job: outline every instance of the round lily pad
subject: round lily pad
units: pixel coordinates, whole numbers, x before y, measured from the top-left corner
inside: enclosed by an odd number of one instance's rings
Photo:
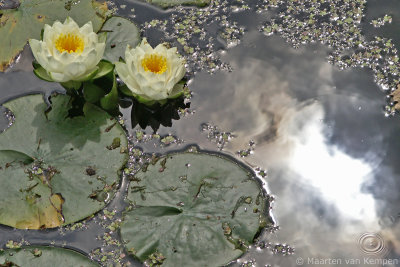
[[[133,23],[127,19],[121,17],[113,16],[106,21],[102,27],[101,31],[107,33],[106,45],[104,54],[103,58],[113,62],[119,61],[120,58],[125,58],[125,52],[127,45],[130,45],[132,48],[137,46],[141,39],[139,30],[137,26]]]
[[[41,31],[46,23],[52,25],[54,21],[58,20],[62,22],[69,16],[72,18],[81,26],[89,21],[92,21],[94,30],[98,31],[105,20],[108,10],[106,2],[102,3],[90,0],[20,0],[20,6],[14,9],[0,10],[0,71],[4,71],[23,48],[29,38],[40,39]]]
[[[87,103],[83,109],[84,115],[70,118],[68,114],[72,102],[69,96],[59,95],[51,98],[52,103],[51,110],[46,112],[48,108],[41,95],[30,95],[13,100],[3,105],[14,113],[15,121],[12,126],[0,135],[0,203],[0,223],[14,227],[34,229],[55,227],[65,224],[72,223],[87,217],[103,208],[108,200],[113,196],[120,179],[118,172],[125,163],[127,156],[125,152],[127,141],[123,130],[115,119],[94,105]]]
[[[263,226],[265,219],[265,202],[264,195],[259,183],[254,179],[252,173],[240,165],[225,157],[203,153],[194,153],[187,152],[167,155],[145,167],[132,178],[127,198],[136,206],[125,214],[121,228],[121,235],[126,247],[127,251],[142,261],[148,261],[154,263],[162,263],[166,266],[221,266],[237,258],[245,252]]]
[[[14,249],[8,249],[4,251],[0,252],[0,266],[40,267],[68,266],[95,267],[99,265],[92,261],[88,258],[81,254],[72,250],[54,247],[34,246],[30,246],[22,248]]]

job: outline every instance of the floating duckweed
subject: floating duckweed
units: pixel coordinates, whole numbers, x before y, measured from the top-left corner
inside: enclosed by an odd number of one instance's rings
[[[14,240],[10,240],[6,243],[5,247],[6,245],[6,248],[12,249],[21,248],[24,242],[23,241],[19,242],[13,241]]]
[[[371,24],[376,28],[382,27],[383,26],[388,23],[392,23],[392,17],[389,15],[385,14],[383,18],[378,18],[371,21]]]
[[[241,157],[246,157],[254,153],[255,146],[255,142],[251,140],[248,145],[248,148],[241,150],[237,151],[236,153]]]
[[[396,88],[399,83],[400,68],[397,51],[390,39],[378,37],[371,41],[367,41],[362,34],[360,25],[364,12],[366,4],[366,0],[345,1],[339,0],[324,0],[318,1],[310,0],[290,1],[272,0],[260,1],[256,6],[260,12],[273,8],[279,7],[279,13],[272,19],[264,23],[260,30],[267,35],[278,33],[289,43],[296,48],[303,44],[318,42],[329,45],[333,50],[329,56],[329,62],[338,66],[342,69],[353,67],[367,67],[372,69],[377,84],[387,91],[389,101],[386,107],[386,116],[393,115],[395,112],[394,101],[391,101],[390,95]],[[370,22],[376,27],[380,27],[387,23],[391,23],[392,17],[386,14],[383,18],[379,18]]]
[[[156,252],[152,254],[148,257],[148,259],[145,263],[146,265],[151,267],[153,266],[157,266],[162,265],[162,264],[166,258],[160,253],[158,252]]]
[[[235,135],[230,132],[224,132],[219,130],[218,127],[208,123],[205,123],[201,124],[201,129],[203,132],[207,132],[207,138],[209,141],[217,143],[218,150],[222,150],[226,144],[230,142],[235,136]]]
[[[40,257],[42,255],[42,251],[37,248],[35,248],[32,252],[35,257]]]
[[[255,267],[256,265],[256,260],[253,259],[251,260],[246,261],[241,264],[241,267]]]

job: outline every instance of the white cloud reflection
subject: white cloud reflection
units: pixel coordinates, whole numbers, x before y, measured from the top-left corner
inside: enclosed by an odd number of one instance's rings
[[[375,220],[376,216],[375,207],[375,202],[371,194],[366,194],[362,193],[361,188],[367,177],[372,171],[372,167],[361,159],[357,159],[353,158],[334,146],[328,146],[324,133],[324,126],[319,118],[324,117],[322,109],[318,104],[311,106],[305,111],[309,121],[302,127],[302,131],[298,132],[296,136],[289,136],[292,140],[292,150],[288,166],[299,175],[299,179],[320,191],[326,200],[334,204],[341,215],[356,219],[362,218],[367,221]]]
[[[291,49],[279,38],[264,38],[250,32],[241,45],[228,51],[225,60],[233,65],[233,73],[217,73],[212,76],[204,73],[197,74],[191,87],[195,95],[191,106],[197,110],[195,115],[175,123],[176,134],[188,142],[195,142],[205,149],[216,150],[215,144],[205,139],[206,135],[198,132],[200,123],[211,122],[224,131],[233,131],[236,136],[224,149],[225,153],[235,154],[239,150],[245,148],[249,140],[254,140],[256,144],[254,155],[241,159],[251,166],[257,166],[268,170],[267,184],[275,198],[273,213],[281,229],[273,235],[268,235],[269,242],[285,242],[295,247],[298,256],[311,257],[330,257],[334,255],[352,258],[363,256],[357,242],[360,235],[366,232],[380,232],[379,217],[377,213],[377,199],[365,189],[366,182],[372,180],[385,155],[384,138],[379,127],[371,121],[371,117],[383,119],[383,115],[378,114],[382,99],[371,97],[377,88],[372,82],[365,79],[369,74],[365,72],[340,72],[345,81],[339,81],[334,67],[325,61],[328,51],[321,47],[312,47],[296,50]],[[285,266],[296,266],[293,258],[267,257],[263,254],[250,253],[259,262]]]

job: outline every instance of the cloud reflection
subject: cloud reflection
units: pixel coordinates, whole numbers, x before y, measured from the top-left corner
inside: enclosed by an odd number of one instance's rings
[[[233,154],[252,139],[256,142],[255,154],[243,159],[247,164],[269,169],[267,181],[272,193],[277,196],[273,212],[282,229],[268,239],[295,245],[299,255],[326,257],[334,255],[353,257],[363,257],[356,240],[363,232],[381,232],[377,210],[377,201],[370,190],[364,190],[367,182],[375,181],[376,170],[383,162],[387,147],[382,131],[387,124],[381,111],[382,99],[369,73],[363,70],[339,71],[325,61],[329,49],[321,46],[310,46],[297,50],[292,49],[278,38],[261,38],[255,33],[250,33],[241,45],[228,51],[224,59],[233,65],[234,73],[217,73],[211,77],[203,73],[198,73],[191,87],[195,94],[192,103],[197,112],[190,120],[190,124],[199,125],[203,122],[211,122],[226,131],[233,131],[237,137],[223,151]],[[188,126],[189,122],[182,121],[182,126],[177,127],[177,135],[186,140],[193,138],[193,133]],[[282,266],[296,266],[293,260],[274,259],[267,263],[278,263]],[[206,148],[208,143],[196,135],[196,142]],[[250,254],[265,263],[265,257]]]

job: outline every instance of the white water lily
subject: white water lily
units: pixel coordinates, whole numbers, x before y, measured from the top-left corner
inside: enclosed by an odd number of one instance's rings
[[[68,17],[63,24],[58,21],[54,22],[53,26],[48,25],[44,25],[43,40],[30,39],[29,42],[34,56],[37,61],[45,70],[52,81],[63,83],[71,81],[84,81],[95,75],[98,69],[97,65],[102,58],[105,48],[105,40],[99,41],[98,35],[93,31],[93,27],[90,21],[80,28],[76,22],[72,18]]]
[[[128,45],[125,52],[125,59],[126,63],[120,62],[116,62],[116,71],[121,79],[131,91],[133,95],[137,97],[139,101],[145,102],[162,100],[175,97],[182,93],[183,86],[177,83],[183,78],[186,72],[185,65],[185,61],[178,55],[176,47],[171,48],[167,48],[164,44],[160,44],[153,49],[145,37],[138,47],[131,49]]]

